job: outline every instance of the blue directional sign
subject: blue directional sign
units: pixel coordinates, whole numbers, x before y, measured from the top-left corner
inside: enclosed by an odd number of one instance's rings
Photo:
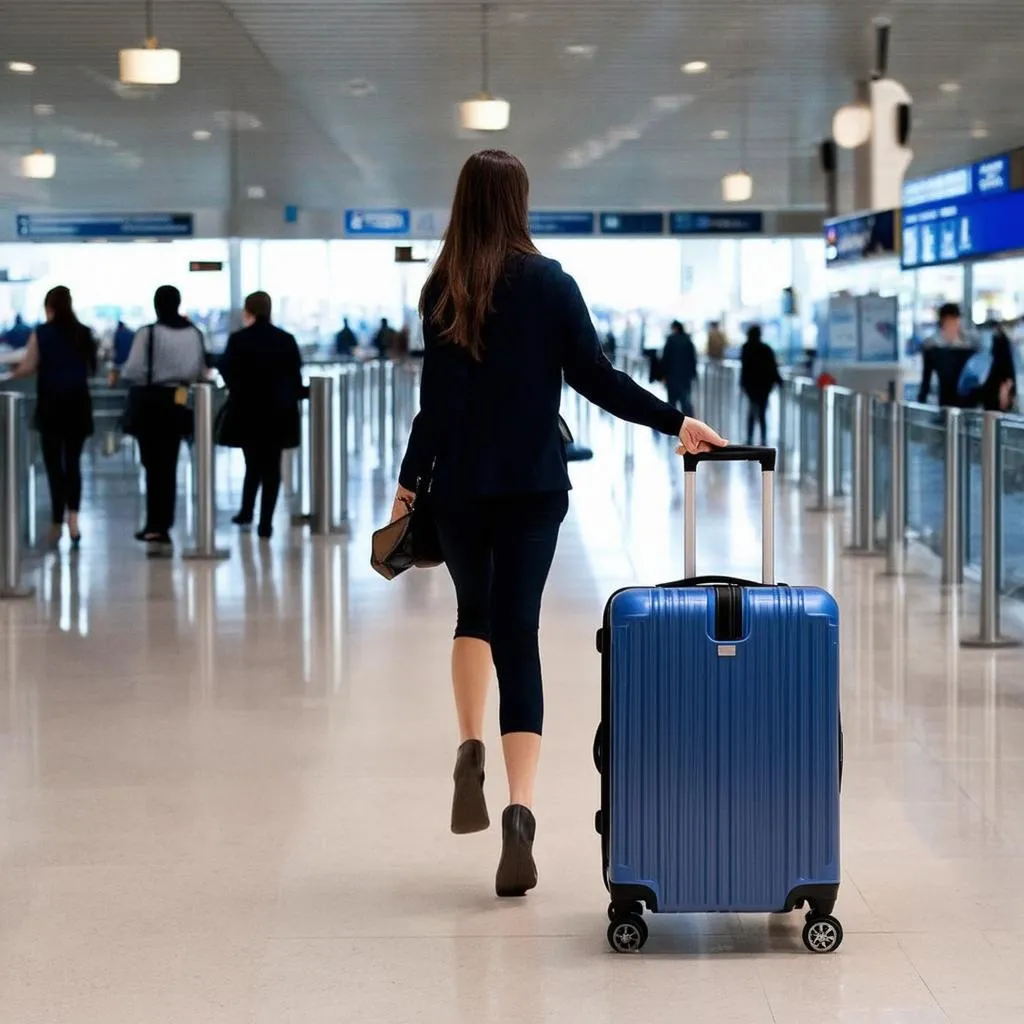
[[[90,214],[72,213],[18,213],[16,217],[16,235],[21,240],[109,239],[186,238],[194,235],[193,215],[189,214],[155,213],[133,213],[129,214],[109,213]]]
[[[670,217],[670,233],[676,235],[732,235],[761,234],[764,229],[764,213],[753,211],[721,212],[671,212]]]
[[[345,211],[345,234],[352,236],[375,237],[384,237],[407,236],[410,232],[411,218],[409,209],[389,208],[391,209],[351,209]]]
[[[826,264],[830,266],[839,263],[855,262],[876,257],[893,256],[897,251],[898,233],[897,229],[898,217],[896,211],[888,210],[830,219],[825,222]]]
[[[601,234],[620,235],[663,235],[665,219],[663,212],[601,212],[599,216],[600,230]]]
[[[595,218],[593,212],[579,211],[560,212],[556,211],[529,211],[529,226],[532,235],[569,236],[594,235],[595,231]]]
[[[1011,190],[1010,156],[1003,154],[969,165],[965,165],[906,182],[902,190],[902,207],[906,209],[951,200],[982,197],[1004,193]]]

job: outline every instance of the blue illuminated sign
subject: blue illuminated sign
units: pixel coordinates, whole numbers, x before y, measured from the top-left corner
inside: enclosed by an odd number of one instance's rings
[[[954,262],[1024,249],[1024,192],[995,192],[984,198],[967,196],[903,211],[902,248],[902,267],[909,268]]]
[[[529,211],[529,226],[531,234],[554,236],[593,235],[595,231],[595,218],[593,212],[575,211]]]
[[[351,236],[382,237],[407,236],[410,232],[411,218],[409,209],[351,209],[345,211],[345,234]]]
[[[187,238],[194,235],[194,223],[192,214],[148,213],[121,214],[117,213],[85,214],[74,213],[21,213],[16,215],[16,233],[18,238],[26,240],[107,239]]]
[[[827,220],[825,225],[826,265],[854,262],[870,258],[895,255],[896,251],[897,232],[896,228],[897,218],[895,211],[890,210]]]
[[[1010,190],[1010,160],[1008,155],[1000,155],[973,164],[959,167],[905,183],[902,190],[902,205],[904,209],[972,196],[978,197],[1002,193]]]
[[[764,219],[762,212],[671,212],[670,217],[670,233],[676,235],[738,235],[763,233]]]
[[[599,216],[600,230],[602,234],[623,235],[663,235],[665,222],[664,214],[660,212],[601,212]]]

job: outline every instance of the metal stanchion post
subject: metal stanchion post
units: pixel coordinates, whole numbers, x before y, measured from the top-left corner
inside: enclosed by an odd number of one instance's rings
[[[942,567],[941,581],[943,585],[958,585],[963,583],[964,577],[962,534],[963,480],[961,456],[962,448],[961,414],[959,409],[947,407],[944,411],[945,427],[945,465]]]
[[[1020,641],[1002,636],[1000,632],[1000,611],[999,574],[1001,559],[1001,522],[999,494],[1000,478],[1000,413],[986,412],[984,416],[981,453],[982,485],[982,550],[980,596],[980,627],[978,636],[961,639],[961,646],[971,648],[1006,648],[1020,646]]]
[[[192,453],[194,509],[194,546],[183,554],[186,559],[199,560],[225,559],[229,557],[229,551],[216,547],[216,469],[214,435],[214,386],[209,383],[199,383],[193,386],[194,418],[195,423]]]
[[[833,484],[832,495],[836,498],[845,497],[844,471],[845,465],[845,447],[843,443],[844,429],[844,419],[842,412],[845,403],[838,400],[839,396],[833,391],[832,417],[833,423]]]
[[[817,458],[816,475],[816,503],[809,511],[830,511],[834,472],[834,390],[830,387],[826,386],[819,389],[818,404]]]
[[[311,532],[318,536],[328,536],[336,531],[334,462],[335,454],[334,390],[336,386],[336,378],[318,376],[310,379],[310,420]]]
[[[351,405],[351,392],[353,376],[351,372],[345,370],[337,377],[337,387],[338,403],[337,407],[338,427],[338,496],[339,519],[336,528],[338,532],[347,532],[349,528],[349,517],[348,513],[349,503],[349,416]]]
[[[847,551],[852,554],[874,555],[873,544],[874,491],[872,421],[873,411],[873,399],[869,394],[858,392],[854,398],[853,437],[852,542]]]
[[[2,581],[0,585],[0,598],[26,598],[34,595],[35,588],[22,583],[22,540],[24,529],[22,506],[23,483],[27,470],[27,445],[26,400],[21,393],[2,393],[0,397],[0,425],[3,431],[3,465],[0,474],[0,506],[3,515],[2,542]]]
[[[786,479],[790,462],[788,448],[788,418],[790,406],[789,393],[789,380],[784,380],[779,388],[778,423],[777,473],[780,480]]]
[[[893,401],[889,403],[890,427],[890,487],[886,544],[886,575],[901,576],[905,569],[906,539],[905,410],[902,403]]]

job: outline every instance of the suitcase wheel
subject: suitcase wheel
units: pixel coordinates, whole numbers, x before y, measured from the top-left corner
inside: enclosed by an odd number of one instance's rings
[[[607,935],[609,944],[615,952],[624,954],[640,952],[648,938],[648,930],[645,922],[641,916],[630,914],[612,921],[609,925]]]
[[[843,939],[843,930],[839,921],[831,916],[817,916],[810,913],[807,917],[802,936],[804,944],[810,952],[818,954],[831,953],[838,949]]]
[[[630,916],[642,917],[644,913],[644,907],[642,903],[638,902],[622,902],[618,903],[610,903],[607,912],[609,921],[614,922],[620,919]]]

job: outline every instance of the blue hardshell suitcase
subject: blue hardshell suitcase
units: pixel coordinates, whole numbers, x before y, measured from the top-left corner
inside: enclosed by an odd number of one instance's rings
[[[731,446],[713,454],[685,457],[685,579],[667,585],[622,589],[609,600],[597,644],[602,655],[603,715],[595,743],[595,762],[602,776],[602,806],[597,819],[610,898],[608,939],[617,952],[639,951],[648,937],[643,912],[779,912],[808,907],[803,943],[813,952],[833,952],[842,940],[842,927],[832,915],[839,884],[839,799],[842,753],[839,695],[839,610],[833,597],[820,588],[774,585],[774,449]],[[695,474],[700,461],[756,461],[761,465],[764,514],[763,583],[695,575]]]

